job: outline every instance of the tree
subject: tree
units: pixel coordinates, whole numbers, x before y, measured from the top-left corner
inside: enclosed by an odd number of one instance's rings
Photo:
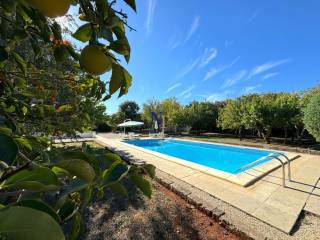
[[[161,114],[159,113],[162,112],[163,116],[164,123],[167,130],[173,130],[176,132],[178,125],[178,124],[175,120],[176,113],[179,112],[182,107],[180,103],[179,104],[176,98],[167,98],[169,99],[164,99],[164,100],[160,102],[159,108],[157,114]]]
[[[202,131],[212,131],[216,130],[217,126],[218,114],[221,103],[199,102],[195,101],[186,106],[189,120],[188,121],[191,127],[191,129],[199,133]]]
[[[139,110],[140,108],[138,104],[134,101],[124,101],[119,107],[119,108],[118,112],[121,112],[124,117],[124,119],[122,120],[128,119],[135,120],[139,120]]]
[[[160,102],[158,100],[154,99],[150,99],[145,103],[143,105],[142,116],[141,116],[143,121],[144,121],[146,126],[151,127],[152,125],[153,120],[152,119],[151,113],[154,112],[158,114],[161,110],[160,106]]]
[[[13,0],[0,2],[0,166],[0,239],[65,239],[65,234],[71,239],[77,239],[81,232],[82,224],[81,216],[87,204],[94,198],[103,198],[105,188],[127,195],[127,191],[122,183],[124,179],[128,179],[147,196],[151,197],[151,185],[143,176],[144,172],[154,178],[154,167],[150,165],[130,166],[119,156],[107,150],[96,150],[85,144],[79,149],[57,149],[50,140],[51,136],[73,135],[77,132],[90,128],[102,115],[88,116],[94,107],[102,110],[98,102],[108,98],[118,90],[120,96],[126,94],[131,84],[131,76],[121,65],[116,54],[123,55],[127,63],[130,58],[130,47],[126,37],[127,15],[121,11],[115,9],[115,1],[103,1],[75,0],[71,3],[79,8],[80,18],[84,23],[72,36],[89,45],[79,54],[68,41],[63,40],[59,24],[49,17],[64,15],[70,4],[68,0],[50,1]],[[105,83],[94,74],[113,70],[107,92]],[[135,11],[135,0],[126,1]],[[62,230],[61,225],[71,226],[70,231]],[[103,38],[104,45],[97,41]],[[94,58],[98,61],[88,61]]]
[[[242,122],[240,109],[240,105],[241,103],[239,99],[233,99],[235,100],[228,99],[230,100],[226,100],[225,105],[219,112],[218,122],[218,126],[222,128],[223,129],[232,129],[237,131],[241,140],[241,133],[244,126]]]
[[[284,131],[285,138],[284,143],[286,143],[288,135],[288,131],[293,128],[298,125],[298,120],[301,114],[301,110],[299,105],[300,99],[298,94],[290,93],[280,93],[276,95],[276,102],[275,102],[277,114],[276,112],[277,123],[278,121],[277,127],[282,128]]]
[[[318,140],[316,141],[320,141],[320,93],[315,93],[310,99],[309,103],[306,106],[303,110],[304,114],[303,123],[304,121],[305,126],[309,133],[310,133]]]

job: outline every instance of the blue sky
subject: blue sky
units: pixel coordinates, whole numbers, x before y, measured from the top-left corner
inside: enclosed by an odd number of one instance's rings
[[[270,0],[266,1],[246,0],[198,0],[137,0],[137,14],[121,4],[122,8],[128,12],[130,23],[138,32],[128,32],[128,36],[132,49],[131,61],[127,67],[133,77],[133,84],[127,95],[118,99],[116,95],[106,102],[108,114],[117,111],[118,105],[125,100],[134,100],[141,104],[151,98],[161,99],[175,97],[184,104],[194,100],[202,100],[213,101],[236,97],[240,95],[255,92],[282,91],[297,91],[316,86],[320,79],[320,1],[316,0],[301,1],[295,0]],[[104,80],[108,80],[109,74],[100,77]]]

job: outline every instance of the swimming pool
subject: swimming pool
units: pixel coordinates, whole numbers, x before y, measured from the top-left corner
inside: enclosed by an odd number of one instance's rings
[[[260,162],[252,165],[247,168],[241,168],[253,162],[272,153],[277,157],[277,152],[252,148],[239,147],[207,143],[203,143],[191,141],[187,141],[172,139],[167,139],[163,140],[159,139],[141,139],[137,140],[127,140],[125,143],[156,152],[184,160],[221,171],[231,174],[238,174],[252,168],[267,162],[273,158],[267,158]]]

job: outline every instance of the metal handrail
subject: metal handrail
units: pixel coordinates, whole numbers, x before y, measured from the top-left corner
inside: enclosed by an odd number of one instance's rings
[[[273,155],[273,153],[270,154],[257,160],[238,169],[238,170],[242,170],[243,169],[251,166],[264,160],[268,158],[272,158],[279,161],[281,163],[282,167],[282,186],[285,187],[285,165],[283,161],[279,158],[278,157]],[[287,157],[286,157],[285,155],[286,159],[288,159]],[[289,164],[289,159],[288,161]],[[282,155],[281,153],[280,155]]]
[[[288,165],[288,178],[290,182],[291,180],[291,163],[289,162],[291,162],[289,158],[283,153],[282,152],[278,152],[276,153],[286,158]]]

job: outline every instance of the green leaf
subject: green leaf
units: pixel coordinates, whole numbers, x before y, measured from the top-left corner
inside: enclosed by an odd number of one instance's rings
[[[136,13],[136,5],[135,0],[123,0],[133,9]]]
[[[23,115],[26,115],[28,111],[28,108],[25,106],[24,105],[21,109],[21,110],[23,113]]]
[[[86,42],[90,40],[92,35],[92,30],[91,23],[87,23],[79,27],[75,33],[71,35],[76,39],[80,41],[85,42]]]
[[[6,50],[5,51],[5,47],[1,46],[0,47],[0,62],[5,61],[7,58],[8,60],[8,54]]]
[[[110,168],[105,170],[102,175],[104,185],[105,184],[107,184],[112,183],[116,181],[120,181],[128,172],[129,171],[129,167],[125,164],[117,161],[112,164]]]
[[[156,177],[155,176],[155,169],[156,169],[154,165],[150,164],[146,164],[142,166],[144,167],[143,168],[148,175],[152,178]]]
[[[152,192],[151,186],[149,182],[145,179],[142,177],[138,175],[134,175],[130,177],[130,178],[135,185],[141,190],[143,194],[147,196],[149,198],[151,198]]]
[[[79,236],[81,232],[82,226],[82,221],[81,214],[78,212],[76,212],[73,217],[72,219],[72,223],[70,236],[69,238],[70,240],[74,240],[78,239]]]
[[[119,39],[121,40],[117,40],[111,43],[110,46],[111,49],[116,52],[123,55],[129,55],[130,53],[130,47],[128,42],[127,39]]]
[[[52,191],[57,190],[57,187],[58,183],[56,175],[51,171],[51,169],[44,167],[33,167],[30,169],[25,169],[18,172],[8,178],[5,181],[4,180],[0,186],[4,188],[22,189],[26,189],[36,191]]]
[[[18,206],[27,207],[37,210],[45,212],[51,216],[52,218],[56,220],[56,222],[60,224],[61,220],[59,216],[54,210],[53,208],[44,202],[40,200],[28,199],[26,200],[19,201],[13,204],[14,206]]]
[[[123,68],[123,79],[124,77],[123,83],[120,90],[119,97],[120,97],[126,94],[128,91],[132,83],[132,77],[127,70]]]
[[[125,196],[128,196],[128,194],[127,190],[122,184],[118,182],[115,182],[113,183],[109,185],[108,184],[109,189],[113,192],[119,193]]]
[[[103,25],[101,26],[100,27],[100,37],[101,37],[109,41],[110,43],[114,41],[113,36],[113,34],[111,30],[104,25]]]
[[[11,165],[15,159],[17,155],[18,151],[18,147],[14,141],[13,138],[7,135],[0,133],[0,160],[5,162],[9,165]]]
[[[78,192],[83,190],[90,186],[91,185],[87,182],[83,180],[79,179],[75,178],[77,179],[72,179],[70,183],[63,188],[60,195],[59,194],[59,199],[56,204],[56,209],[59,209],[63,205],[66,200],[68,195],[74,193],[74,192]]]
[[[13,51],[11,53],[14,58],[14,59],[23,73],[25,74],[27,69],[27,65],[25,61],[17,52]]]
[[[82,191],[81,205],[81,209],[82,208],[86,207],[89,202],[91,201],[92,197],[92,192],[93,190],[91,185],[89,186]]]
[[[61,113],[62,112],[66,112],[72,110],[73,107],[69,104],[67,104],[59,106],[56,110],[56,112]]]
[[[120,88],[120,92],[119,97],[120,97],[128,92],[129,87],[131,86],[132,78],[131,76],[121,65],[117,64],[113,64],[112,67],[112,74],[109,87],[109,94],[113,94],[114,93]]]
[[[7,135],[13,134],[12,133],[12,129],[4,127],[0,127],[0,133]]]
[[[14,206],[9,207],[5,207],[0,210],[0,231],[1,235],[4,239],[27,240],[25,239],[40,240],[64,240],[65,238],[63,233],[60,227],[54,219],[48,214],[42,211],[36,210],[28,207]]]
[[[99,161],[89,154],[85,153],[87,152],[77,151],[67,151],[62,153],[61,153],[58,158],[59,161],[63,160],[72,159],[80,159],[85,161],[89,163],[94,169],[98,174],[100,171],[99,165]]]
[[[62,208],[59,209],[58,213],[62,221],[66,221],[66,220],[71,218],[78,210],[77,204],[73,201],[69,200],[67,200],[62,207]]]
[[[30,142],[29,143],[28,139],[20,137],[21,138],[15,138],[15,141],[19,143],[20,145],[24,147],[30,151],[32,151],[32,146]]]
[[[95,172],[91,165],[85,161],[80,159],[69,159],[67,160],[63,160],[55,164],[55,166],[62,168],[66,170],[71,174],[85,180],[90,182],[94,180],[95,176]]]

